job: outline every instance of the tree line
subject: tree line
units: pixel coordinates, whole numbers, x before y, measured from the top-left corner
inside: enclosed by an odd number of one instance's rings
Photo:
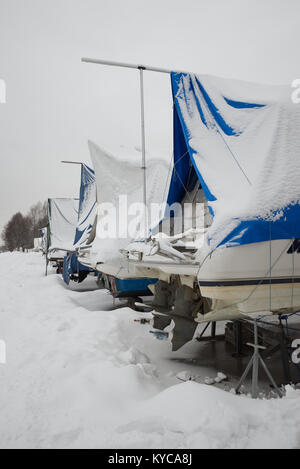
[[[1,234],[4,244],[4,249],[10,251],[32,249],[34,246],[34,238],[37,238],[41,236],[40,229],[45,227],[48,223],[47,218],[47,202],[38,202],[37,204],[33,205],[25,216],[20,212],[14,214],[5,226]]]

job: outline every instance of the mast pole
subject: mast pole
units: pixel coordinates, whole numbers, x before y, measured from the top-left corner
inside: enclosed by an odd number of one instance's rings
[[[82,165],[85,164],[81,162],[69,161],[61,161],[61,163],[72,164],[77,164]]]
[[[170,74],[171,72],[184,73],[191,73],[189,72],[179,71],[162,68],[139,64],[133,64],[121,62],[111,61],[100,59],[95,59],[85,57],[81,59],[82,62],[96,64],[121,67],[127,68],[138,69],[142,68],[143,70],[162,73]]]
[[[145,121],[144,98],[144,88],[143,73],[145,70],[155,72],[170,74],[171,70],[162,68],[146,66],[144,65],[132,64],[121,62],[110,61],[99,59],[85,58],[81,58],[82,62],[89,63],[112,66],[128,68],[135,69],[139,70],[140,80],[140,92],[141,114],[141,133],[142,155],[142,164],[141,168],[143,172],[143,192],[144,214],[144,218],[145,238],[148,234],[148,221],[147,198],[147,191],[146,168],[146,158],[145,135]],[[180,72],[183,73],[188,73],[186,72]]]
[[[145,238],[148,234],[147,205],[147,191],[146,168],[146,158],[145,135],[145,121],[144,116],[145,118],[144,105],[144,83],[143,78],[144,67],[140,66],[139,68],[140,76],[140,92],[141,114],[141,132],[142,154],[142,164],[141,168],[143,172],[143,192],[144,214],[144,222]]]

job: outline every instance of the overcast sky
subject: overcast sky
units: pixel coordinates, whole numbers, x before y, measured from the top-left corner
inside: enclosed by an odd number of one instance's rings
[[[70,197],[79,195],[79,166],[62,165],[59,160],[70,159],[90,163],[87,140],[91,139],[109,151],[116,152],[122,146],[128,149],[140,145],[138,72],[80,63],[81,56],[145,64],[273,84],[291,83],[293,79],[300,78],[299,58],[300,38],[300,0],[0,0],[0,78],[7,82],[7,104],[0,104],[0,155],[1,161],[0,184],[0,231],[11,215],[20,210],[25,213],[33,203],[51,197]],[[152,155],[170,155],[172,144],[171,134],[172,112],[169,76],[147,72],[145,76],[147,148]]]

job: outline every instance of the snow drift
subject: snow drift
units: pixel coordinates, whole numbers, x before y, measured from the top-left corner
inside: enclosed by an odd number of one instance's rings
[[[103,291],[71,291],[65,288],[61,278],[55,275],[43,276],[43,263],[40,254],[0,253],[0,325],[1,337],[7,344],[7,365],[0,365],[0,448],[225,448],[297,448],[300,444],[300,391],[288,387],[286,398],[254,401],[246,397],[239,397],[212,387],[191,382],[177,384],[174,371],[180,364],[173,360],[166,361],[168,342],[155,341],[147,329],[132,321],[138,314],[126,308],[108,312],[102,310],[108,298]]]

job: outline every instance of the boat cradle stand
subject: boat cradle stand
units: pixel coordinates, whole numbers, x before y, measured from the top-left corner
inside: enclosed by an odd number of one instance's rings
[[[259,365],[261,365],[274,389],[280,398],[283,396],[281,391],[277,385],[274,379],[260,354],[260,350],[266,350],[266,347],[259,345],[258,340],[258,331],[257,320],[253,321],[254,329],[254,344],[247,343],[247,345],[254,348],[254,352],[240,380],[236,388],[236,393],[240,393],[239,392],[247,377],[252,367],[252,390],[251,392],[252,398],[256,399],[259,393],[258,380]]]

